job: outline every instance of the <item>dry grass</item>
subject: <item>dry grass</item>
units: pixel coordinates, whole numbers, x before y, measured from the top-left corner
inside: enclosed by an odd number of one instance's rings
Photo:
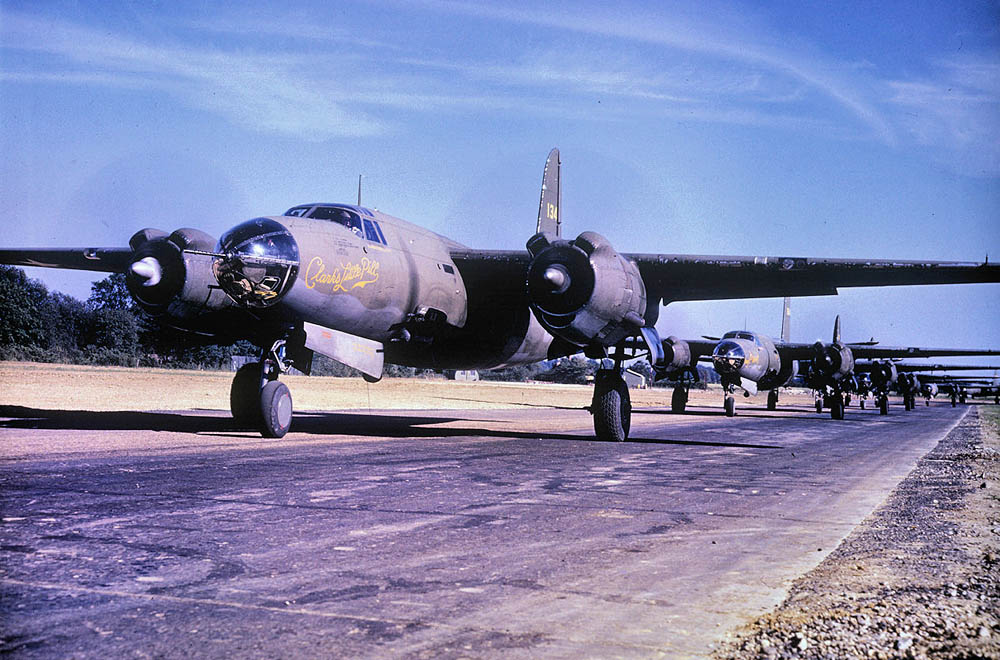
[[[100,367],[13,362],[1,362],[0,367],[0,405],[13,405],[47,409],[100,411],[187,410],[191,409],[228,410],[230,385],[233,374],[229,372]],[[432,409],[505,409],[527,407],[551,407],[582,408],[590,404],[592,388],[588,386],[449,381],[442,379],[385,379],[373,385],[358,379],[294,376],[283,376],[283,380],[291,389],[297,410]],[[671,389],[656,388],[631,391],[633,407],[666,407],[670,405]],[[691,405],[722,406],[721,390],[715,388],[707,391],[691,391]],[[809,405],[812,400],[811,395],[782,393],[782,402]],[[738,405],[763,405],[766,400],[764,393],[748,399],[739,398]]]

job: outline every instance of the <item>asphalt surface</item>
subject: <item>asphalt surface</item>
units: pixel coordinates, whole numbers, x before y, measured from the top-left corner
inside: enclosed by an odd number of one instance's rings
[[[939,404],[906,413],[897,405],[888,417],[852,408],[841,423],[802,408],[787,413],[744,409],[732,420],[705,409],[681,417],[662,410],[635,411],[631,442],[616,444],[592,441],[588,414],[568,410],[444,411],[296,414],[294,432],[278,443],[231,431],[220,413],[76,413],[0,406],[0,651],[15,657],[641,657],[701,657],[727,632],[781,602],[791,581],[816,566],[962,417],[966,409]]]

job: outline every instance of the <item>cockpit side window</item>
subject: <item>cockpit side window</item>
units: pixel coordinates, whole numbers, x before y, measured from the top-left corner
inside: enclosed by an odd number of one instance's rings
[[[298,217],[305,217],[310,209],[313,208],[310,206],[298,206],[290,209],[284,213],[285,216]]]
[[[377,243],[381,242],[378,234],[373,222],[367,219],[363,220],[365,236],[367,240],[372,241]]]
[[[335,207],[316,207],[309,217],[313,219],[328,220],[336,222],[350,229],[359,236],[363,236],[363,232],[361,218],[354,212],[347,209]]]

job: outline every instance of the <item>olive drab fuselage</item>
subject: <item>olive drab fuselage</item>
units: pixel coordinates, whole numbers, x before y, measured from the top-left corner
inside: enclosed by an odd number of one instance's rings
[[[387,361],[420,367],[461,368],[470,364],[482,368],[539,361],[548,357],[553,337],[542,328],[523,301],[523,314],[487,300],[472,301],[476,293],[468,291],[461,272],[448,252],[460,245],[435,233],[392,216],[356,205],[311,205],[328,209],[343,209],[358,215],[364,224],[360,230],[328,220],[287,215],[266,218],[282,224],[294,238],[298,246],[300,265],[294,282],[279,304],[298,318],[385,344]],[[490,350],[485,350],[484,327],[500,335]]]
[[[357,212],[361,219],[376,224],[379,231],[367,238],[363,228],[359,231],[329,220],[288,216],[270,217],[286,227],[298,243],[300,264],[295,283],[281,302],[295,313],[321,325],[382,342],[390,340],[393,327],[405,322],[409,316],[421,310],[433,309],[441,313],[448,324],[460,327],[466,322],[467,294],[460,274],[449,256],[446,240],[434,233],[393,217],[374,211],[360,211],[361,207],[336,206]]]

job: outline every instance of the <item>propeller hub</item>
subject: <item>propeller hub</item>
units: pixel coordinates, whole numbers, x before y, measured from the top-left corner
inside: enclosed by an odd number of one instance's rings
[[[141,280],[143,287],[152,287],[157,285],[161,281],[163,274],[162,266],[159,260],[154,256],[147,256],[134,262],[130,266],[130,271]]]

